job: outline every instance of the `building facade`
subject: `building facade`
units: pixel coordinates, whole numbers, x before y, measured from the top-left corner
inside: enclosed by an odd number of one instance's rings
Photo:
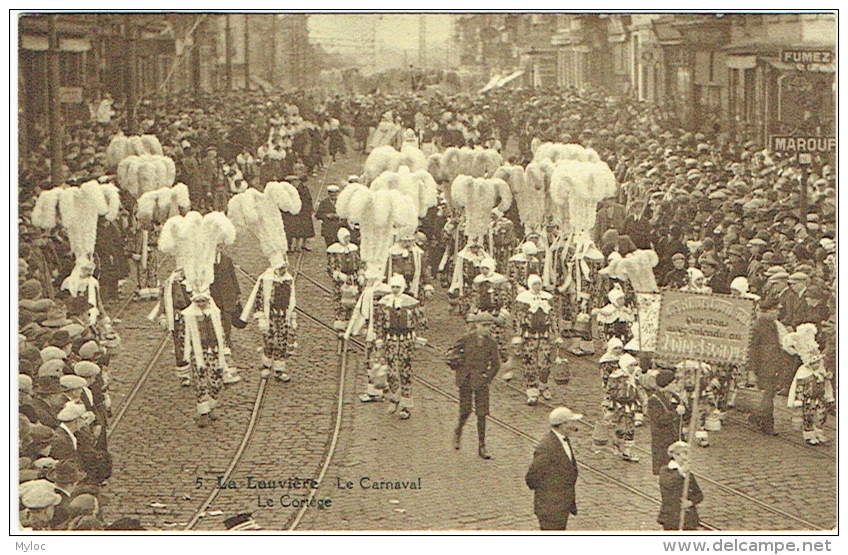
[[[836,17],[834,13],[780,14],[559,13],[553,14],[485,14],[458,15],[456,39],[463,67],[480,67],[501,72],[524,70],[522,86],[542,88],[551,87],[599,88],[607,92],[667,107],[675,112],[681,124],[694,129],[720,131],[767,146],[770,135],[792,133],[834,135],[835,97]]]

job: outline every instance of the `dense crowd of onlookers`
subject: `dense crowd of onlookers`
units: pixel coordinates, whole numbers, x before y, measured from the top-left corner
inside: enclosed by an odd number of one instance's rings
[[[294,176],[301,184],[349,148],[364,152],[371,129],[386,116],[401,128],[415,130],[419,144],[432,144],[436,151],[451,146],[482,146],[499,149],[510,162],[524,165],[532,159],[535,140],[578,144],[595,149],[617,176],[619,195],[600,204],[593,239],[605,256],[624,247],[655,250],[660,261],[653,271],[661,288],[683,288],[696,277],[714,293],[731,293],[731,288],[780,302],[778,319],[791,329],[803,322],[815,323],[826,366],[835,372],[836,334],[836,184],[833,164],[822,160],[809,168],[805,215],[800,218],[802,170],[795,159],[771,152],[751,138],[725,131],[717,124],[706,130],[686,130],[672,113],[660,107],[573,90],[499,90],[487,95],[383,94],[325,96],[303,92],[270,96],[262,93],[159,97],[140,103],[131,126],[122,110],[109,120],[66,122],[63,139],[64,181],[72,186],[116,173],[108,164],[105,150],[115,133],[155,135],[177,166],[177,180],[188,185],[193,210],[225,209],[230,194]],[[21,525],[35,529],[101,529],[99,488],[112,472],[105,432],[111,413],[108,392],[109,347],[85,326],[67,319],[57,290],[74,266],[67,239],[60,228],[45,232],[29,223],[37,194],[51,188],[47,126],[35,124],[27,135],[28,145],[18,161],[19,265],[19,398]],[[112,272],[100,285],[107,305],[119,297],[138,254],[137,226],[133,217],[135,199],[122,192],[123,216],[113,223],[101,218],[95,251],[103,259],[96,272]],[[311,197],[305,199],[307,219],[301,239],[311,237]],[[137,522],[112,523],[120,529],[137,527]],[[124,256],[105,255],[118,243]]]

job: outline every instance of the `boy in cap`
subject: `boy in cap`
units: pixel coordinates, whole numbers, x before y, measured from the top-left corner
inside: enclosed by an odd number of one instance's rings
[[[532,462],[525,476],[526,485],[534,491],[534,511],[539,521],[541,530],[566,530],[569,515],[577,513],[575,486],[578,476],[578,467],[568,434],[578,430],[577,423],[583,417],[565,407],[557,407],[551,411],[548,418],[551,429],[539,443],[535,450]]]
[[[681,508],[685,508],[683,530],[697,530],[699,523],[699,518],[696,505],[703,501],[703,494],[695,478],[690,469],[690,452],[689,445],[682,441],[678,441],[668,446],[668,454],[671,459],[665,467],[661,469],[659,476],[659,483],[662,500],[661,508],[657,520],[662,525],[664,530],[680,530],[680,514]],[[688,475],[688,490],[683,500],[683,486]]]
[[[661,283],[664,289],[678,290],[685,286],[688,282],[688,276],[686,268],[686,255],[681,252],[675,252],[671,258],[673,268],[664,275]]]
[[[73,459],[77,459],[79,455],[78,448],[78,443],[76,433],[84,427],[85,423],[83,416],[86,412],[84,405],[78,401],[67,401],[63,407],[58,413],[57,418],[60,423],[56,429],[56,433],[51,443],[50,456],[58,460]]]

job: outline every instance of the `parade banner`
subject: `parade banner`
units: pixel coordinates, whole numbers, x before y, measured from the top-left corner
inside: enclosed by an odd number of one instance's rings
[[[754,302],[749,299],[675,291],[667,291],[662,293],[657,334],[656,353],[659,358],[672,362],[689,359],[712,363],[726,363],[743,366],[747,361],[750,338],[754,320]]]

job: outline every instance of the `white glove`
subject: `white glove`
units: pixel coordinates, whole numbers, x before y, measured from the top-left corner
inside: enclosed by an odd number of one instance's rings
[[[684,406],[682,405],[677,405],[676,409],[675,409],[678,415],[682,416],[685,414],[686,410]]]
[[[162,329],[163,329],[167,330],[168,326],[167,321],[167,319],[165,315],[161,315],[158,319],[158,323]]]
[[[258,323],[258,327],[260,331],[264,332],[268,332],[270,329],[270,323],[267,319],[263,318],[259,318]]]

